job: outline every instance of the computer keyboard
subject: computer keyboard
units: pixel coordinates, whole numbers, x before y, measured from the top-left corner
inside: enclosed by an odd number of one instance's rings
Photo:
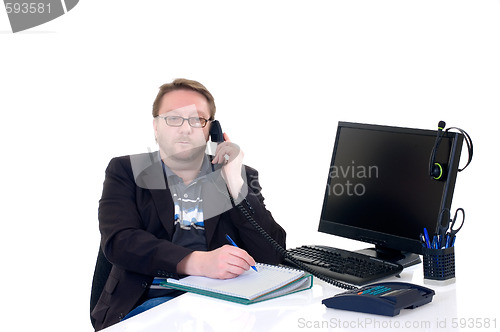
[[[362,285],[370,283],[374,281],[399,274],[404,269],[401,265],[377,259],[367,255],[331,247],[315,245],[310,245],[286,250],[292,257],[300,261],[316,271],[330,278],[355,285]],[[285,264],[296,266],[293,262],[287,259]]]

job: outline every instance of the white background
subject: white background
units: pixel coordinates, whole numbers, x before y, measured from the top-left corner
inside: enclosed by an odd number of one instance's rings
[[[473,138],[475,151],[472,165],[458,177],[453,206],[466,208],[467,221],[457,241],[458,272],[478,268],[478,283],[493,280],[497,237],[498,138],[496,124],[500,107],[500,2],[496,0],[435,1],[289,1],[99,1],[83,0],[63,17],[27,31],[12,34],[6,13],[0,9],[0,53],[1,223],[1,251],[2,325],[18,331],[43,327],[56,331],[91,331],[88,308],[91,281],[99,242],[97,211],[106,165],[113,156],[142,152],[156,148],[152,128],[151,106],[160,85],[180,76],[201,81],[214,95],[223,129],[244,150],[246,163],[260,170],[265,199],[276,220],[287,230],[289,247],[323,241],[341,247],[364,245],[316,233],[327,174],[338,121],[346,121],[434,129],[440,119],[466,130]],[[476,295],[479,308],[486,307],[489,296]],[[469,285],[471,297],[477,289],[477,285]]]

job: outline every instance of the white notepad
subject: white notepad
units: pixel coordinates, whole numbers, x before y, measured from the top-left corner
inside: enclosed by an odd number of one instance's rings
[[[272,265],[256,263],[257,272],[251,269],[236,278],[221,280],[198,276],[189,276],[180,280],[174,279],[167,279],[161,286],[183,290],[245,304],[257,302],[281,296],[310,288],[312,285],[312,276],[303,271],[290,268]]]

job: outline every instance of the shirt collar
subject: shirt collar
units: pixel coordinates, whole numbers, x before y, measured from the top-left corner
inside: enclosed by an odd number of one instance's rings
[[[198,174],[198,175],[193,182],[195,182],[199,180],[212,172],[212,167],[211,162],[209,156],[205,153],[203,160],[202,165]],[[161,158],[160,153],[158,150],[158,155],[160,160],[161,160],[162,165],[165,175],[168,180],[168,182],[172,184],[183,183],[183,180],[178,176],[165,164]]]

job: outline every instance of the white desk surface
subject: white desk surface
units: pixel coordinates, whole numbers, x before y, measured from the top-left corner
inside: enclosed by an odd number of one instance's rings
[[[404,309],[398,316],[390,317],[337,310],[327,308],[320,302],[325,298],[332,296],[343,291],[315,278],[312,289],[276,299],[250,305],[242,305],[199,295],[188,293],[132,318],[104,330],[108,332],[127,331],[256,331],[355,331],[359,330],[368,331],[406,330],[423,331],[455,331],[472,330],[491,331],[498,330],[500,326],[500,318],[497,313],[495,301],[490,300],[487,284],[478,285],[475,272],[464,258],[462,268],[457,269],[457,277],[454,283],[446,285],[429,284],[423,280],[422,264],[405,269],[400,278],[394,277],[383,280],[410,282],[434,289],[436,293],[431,303],[415,309]]]

